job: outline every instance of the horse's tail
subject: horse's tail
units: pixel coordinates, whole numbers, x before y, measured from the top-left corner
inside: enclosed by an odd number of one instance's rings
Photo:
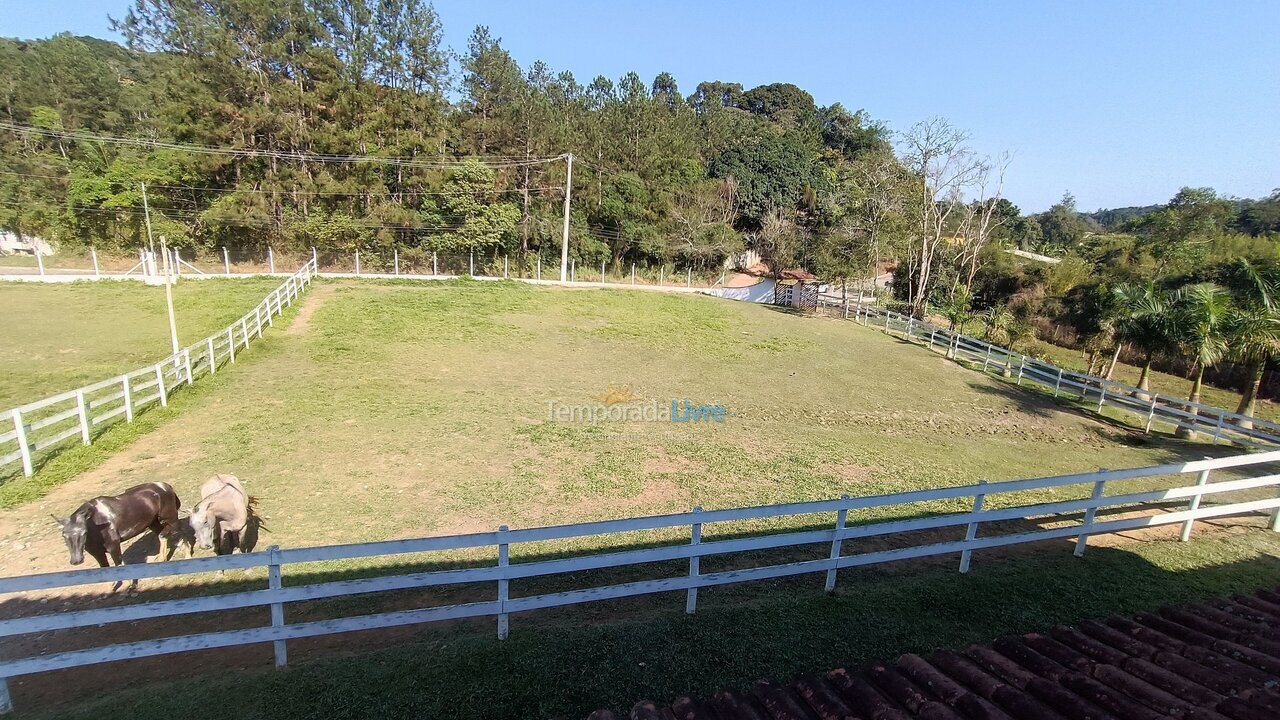
[[[264,522],[265,518],[262,514],[257,511],[258,502],[259,498],[251,495],[247,497],[247,513],[251,521],[255,521],[259,530],[271,532]]]

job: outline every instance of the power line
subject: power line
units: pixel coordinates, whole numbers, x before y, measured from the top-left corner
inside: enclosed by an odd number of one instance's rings
[[[353,155],[319,154],[239,148],[227,148],[180,143],[142,138],[130,138],[102,135],[79,131],[57,131],[5,122],[0,122],[0,130],[8,130],[15,133],[60,139],[182,151],[199,154],[246,158],[268,158],[306,162],[347,164],[368,163],[435,169],[455,168],[468,162],[479,162],[493,168],[520,167],[545,164],[562,160],[564,155],[543,157],[505,158],[494,161],[488,161],[477,158],[468,160],[430,161],[399,157],[382,157],[367,155]]]

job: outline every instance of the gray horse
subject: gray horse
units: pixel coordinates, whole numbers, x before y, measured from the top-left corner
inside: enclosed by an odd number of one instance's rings
[[[254,510],[255,499],[247,494],[238,478],[228,474],[217,474],[201,485],[201,498],[188,517],[183,519],[180,531],[187,536],[184,540],[188,543],[188,556],[194,544],[203,549],[214,549],[217,555],[231,554],[237,547],[243,552],[250,551],[255,541],[259,520]]]

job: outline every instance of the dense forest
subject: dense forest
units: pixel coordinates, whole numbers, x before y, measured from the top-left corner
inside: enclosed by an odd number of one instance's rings
[[[838,103],[823,107],[796,84],[779,83],[750,88],[728,81],[703,81],[686,94],[670,74],[582,80],[538,62],[522,68],[485,27],[476,27],[464,48],[444,48],[439,17],[423,0],[138,0],[113,24],[127,44],[67,35],[36,41],[0,39],[0,229],[44,238],[62,247],[128,252],[144,243],[143,183],[153,228],[173,245],[194,252],[220,247],[360,252],[368,257],[462,251],[558,261],[569,155],[572,159],[570,255],[580,263],[688,267],[716,272],[749,248],[775,269],[802,265],[835,282],[859,282],[894,267],[893,297],[909,311],[980,323],[988,335],[1015,346],[1037,336],[1088,351],[1098,373],[1122,356],[1148,368],[1152,363],[1198,378],[1227,363],[1253,387],[1272,354],[1273,298],[1280,307],[1280,191],[1254,201],[1221,196],[1210,188],[1186,187],[1164,205],[1081,212],[1070,194],[1045,212],[1025,215],[1002,195],[1010,156],[980,157],[968,147],[966,133],[939,117],[895,129]],[[1015,257],[1015,248],[1052,256],[1057,264]],[[1265,315],[1247,343],[1243,325]]]

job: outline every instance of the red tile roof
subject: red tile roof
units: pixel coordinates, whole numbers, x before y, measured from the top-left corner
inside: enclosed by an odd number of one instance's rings
[[[1151,613],[1057,627],[1047,633],[1032,633],[953,651],[941,650],[925,656],[906,654],[892,664],[874,664],[858,672],[838,669],[821,676],[802,677],[785,686],[761,681],[745,696],[723,691],[704,701],[682,697],[666,708],[642,701],[629,712],[632,720],[911,720],[1159,720],[1167,717],[1194,720],[1276,720],[1280,715],[1280,593],[1279,589]],[[610,720],[616,717],[610,711],[596,711],[588,720]]]

